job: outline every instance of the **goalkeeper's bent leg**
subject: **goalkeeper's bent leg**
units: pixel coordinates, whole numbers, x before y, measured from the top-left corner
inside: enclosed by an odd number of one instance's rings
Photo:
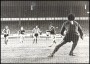
[[[60,44],[57,45],[51,55],[53,55],[57,52],[60,47],[67,43],[66,41],[65,43],[64,39]]]

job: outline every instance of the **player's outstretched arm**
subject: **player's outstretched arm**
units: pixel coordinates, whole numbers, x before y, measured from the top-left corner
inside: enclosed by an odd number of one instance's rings
[[[4,28],[2,31],[3,35],[4,33]]]
[[[82,29],[79,23],[78,30],[80,34],[80,38],[83,40],[83,34]]]
[[[4,28],[2,31],[3,34],[7,34],[4,32],[5,30]]]
[[[61,35],[63,35],[64,37],[65,25],[64,23],[61,28]]]

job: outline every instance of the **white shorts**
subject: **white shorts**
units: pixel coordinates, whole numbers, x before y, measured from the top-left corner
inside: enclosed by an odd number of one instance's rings
[[[46,32],[46,36],[49,36],[50,34],[50,32]]]

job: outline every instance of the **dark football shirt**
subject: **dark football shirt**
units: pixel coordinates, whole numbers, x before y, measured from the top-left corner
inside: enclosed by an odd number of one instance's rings
[[[50,29],[50,33],[53,34],[55,34],[55,28],[52,26]]]
[[[79,31],[80,35],[84,35],[83,34],[80,24],[75,21],[71,21],[73,22],[70,21],[67,21],[63,23],[61,30],[61,32],[62,36],[64,32],[66,29],[66,34],[70,33],[69,34],[71,33],[72,34],[78,34]],[[72,22],[74,23],[72,25]]]
[[[20,34],[24,34],[25,30],[20,30],[19,32]]]

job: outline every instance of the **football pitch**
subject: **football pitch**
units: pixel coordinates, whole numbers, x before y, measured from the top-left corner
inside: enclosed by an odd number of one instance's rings
[[[89,63],[89,37],[84,37],[84,40],[81,40],[79,37],[79,41],[77,45],[77,46],[74,51],[75,56],[69,56],[69,52],[70,52],[72,46],[72,42],[69,43],[69,42],[60,48],[52,58],[48,57],[50,54],[54,49],[56,45],[58,45],[63,38],[56,38],[56,40],[57,44],[56,44],[51,47],[47,47],[52,44],[52,40],[49,38],[47,41],[46,38],[40,38],[38,39],[38,43],[36,44],[35,42],[33,45],[33,38],[25,38],[23,43],[20,43],[19,40],[18,36],[17,38],[16,38],[9,38],[9,41],[7,45],[4,43],[4,39],[1,39],[1,63]]]

